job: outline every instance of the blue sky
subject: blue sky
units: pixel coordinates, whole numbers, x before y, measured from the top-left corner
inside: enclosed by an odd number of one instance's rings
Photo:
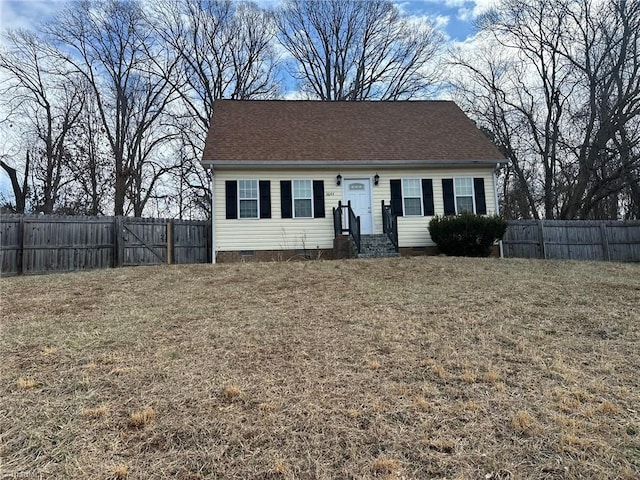
[[[443,27],[443,29],[452,40],[463,41],[474,34],[472,21],[478,14],[483,12],[492,4],[494,0],[408,0],[396,2],[403,12],[410,15],[426,16]],[[60,7],[64,0],[0,0],[0,28],[28,28],[39,21],[44,21]],[[279,0],[257,0],[256,3],[268,6],[278,5]]]
[[[411,0],[413,1],[397,2],[402,11],[410,15],[414,15],[427,16],[437,24],[442,26],[445,33],[454,41],[463,41],[473,36],[475,32],[473,25],[473,20],[480,14],[486,11],[494,2],[491,0],[479,0],[475,1],[463,0]]]

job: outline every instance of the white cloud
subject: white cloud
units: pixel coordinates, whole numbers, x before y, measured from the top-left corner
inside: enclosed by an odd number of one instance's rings
[[[428,3],[445,7],[450,9],[453,8],[458,8],[463,6],[472,0],[424,0],[420,1],[410,0],[403,3],[405,4],[411,4]]]
[[[464,5],[469,2],[465,0],[445,0],[444,2],[445,6],[449,7],[450,8],[459,8],[464,6]]]
[[[487,12],[497,4],[497,0],[477,0],[473,2],[465,2],[466,4],[457,9],[457,18],[461,21],[466,22],[470,22],[479,16]]]
[[[497,2],[496,0],[474,0],[475,5],[472,12],[474,18],[486,12],[495,6],[496,6]]]
[[[281,4],[283,0],[253,0],[253,2],[261,8],[266,9],[273,9],[277,8]]]
[[[436,28],[439,29],[444,30],[447,26],[449,24],[450,18],[449,16],[443,15],[439,15],[432,19]]]
[[[401,15],[406,15],[408,12],[408,8],[412,2],[406,1],[403,2],[394,2],[395,7],[397,8]]]
[[[31,29],[39,23],[48,21],[56,12],[60,10],[63,4],[63,0],[0,0],[0,29]]]

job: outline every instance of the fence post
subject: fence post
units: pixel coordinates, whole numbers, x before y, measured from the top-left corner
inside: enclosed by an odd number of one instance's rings
[[[212,221],[207,221],[205,225],[205,232],[204,237],[205,239],[207,254],[206,253],[207,263],[213,263],[213,257],[216,253],[212,251],[213,249],[213,245],[212,241],[214,233],[213,230],[213,225]]]
[[[167,221],[166,228],[167,252],[167,264],[170,265],[173,263],[173,229],[173,221],[174,220],[170,219]]]
[[[25,269],[24,254],[25,224],[25,216],[23,213],[20,218],[19,225],[19,240],[18,263],[18,274],[24,274]]]
[[[605,223],[601,223],[600,226],[600,230],[602,243],[603,253],[603,259],[606,261],[610,261],[610,255],[608,237],[607,230],[607,226]]]
[[[115,216],[114,219],[114,253],[115,267],[122,267],[124,262],[124,241],[123,220],[123,216]]]
[[[540,247],[541,251],[541,255],[542,259],[547,259],[545,243],[544,231],[543,220],[538,220],[538,230]]]

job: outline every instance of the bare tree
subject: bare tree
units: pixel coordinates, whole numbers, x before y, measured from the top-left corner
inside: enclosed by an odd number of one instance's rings
[[[163,144],[174,137],[159,125],[173,97],[174,89],[165,77],[152,72],[152,60],[160,62],[166,60],[165,70],[170,71],[175,65],[156,42],[142,6],[136,0],[109,0],[98,2],[81,0],[73,3],[60,14],[46,32],[68,53],[63,57],[84,79],[92,91],[105,134],[113,155],[114,213],[119,216],[131,211],[136,215],[141,215],[147,200],[153,195],[153,189],[157,181],[170,167],[160,166],[154,156]]]
[[[462,67],[462,73],[451,79],[457,100],[472,117],[478,119],[482,129],[509,161],[503,170],[502,181],[503,190],[501,212],[508,218],[539,218],[538,207],[544,197],[540,170],[532,162],[533,154],[524,154],[533,150],[529,142],[529,116],[522,113],[523,106],[515,100],[519,98],[517,93],[523,82],[523,70],[521,62],[497,50],[492,43],[478,38],[475,50],[466,53],[454,52],[451,57],[454,65]],[[532,108],[530,104],[525,106]]]
[[[272,15],[250,3],[227,0],[165,0],[156,5],[154,20],[156,32],[179,63],[179,68],[172,72],[165,72],[165,77],[180,95],[181,103],[174,105],[172,112],[174,122],[180,132],[180,139],[176,147],[176,155],[182,159],[179,175],[175,180],[181,193],[179,205],[186,205],[187,197],[191,197],[190,203],[208,212],[210,208],[209,176],[201,167],[200,160],[216,99],[225,98],[239,99],[272,98],[278,93],[279,85],[276,74],[278,63],[273,44],[275,28]]]
[[[15,202],[15,206],[11,206],[10,211],[17,213],[25,213],[27,199],[28,197],[28,188],[29,166],[30,162],[29,153],[27,150],[26,155],[26,160],[22,174],[22,183],[18,176],[18,170],[4,161],[4,159],[0,159],[0,165],[6,172],[10,179]]]
[[[372,99],[391,100],[406,99],[424,94],[433,88],[439,73],[435,65],[437,56],[443,43],[443,36],[428,22],[418,24],[400,16],[398,9],[390,0],[355,1],[351,0],[329,0],[321,2],[310,0],[288,0],[278,13],[279,40],[295,61],[293,74],[301,83],[302,88],[311,96],[323,100],[359,100]]]
[[[482,48],[469,53],[456,52],[452,62],[461,69],[455,85],[457,94],[463,104],[486,128],[510,161],[503,178],[506,211],[512,215],[554,218],[608,218],[628,215],[638,203],[635,196],[638,190],[640,73],[638,55],[640,20],[639,6],[620,0],[596,5],[588,0],[503,0],[496,9],[482,19]],[[521,208],[526,204],[530,212],[525,214]]]
[[[640,3],[617,0],[596,7],[588,0],[583,0],[565,12],[573,21],[574,27],[571,36],[579,40],[574,43],[566,40],[562,56],[575,68],[576,89],[585,100],[573,114],[571,120],[580,135],[574,153],[575,159],[570,172],[571,178],[567,182],[569,190],[561,211],[562,218],[617,215],[619,208],[619,195],[622,191],[633,197],[640,184],[640,82]]]
[[[8,31],[4,37],[8,47],[0,53],[0,69],[9,75],[8,82],[2,93],[15,117],[15,121],[22,126],[22,135],[28,138],[30,151],[26,153],[25,175],[22,188],[17,182],[17,170],[3,161],[2,166],[10,176],[16,199],[17,210],[24,211],[26,198],[28,174],[32,179],[31,192],[34,211],[52,214],[63,188],[70,180],[68,173],[68,136],[77,123],[82,106],[81,95],[73,78],[55,59],[52,48],[30,31]]]
[[[67,200],[67,207],[78,214],[95,215],[101,215],[106,214],[112,201],[112,164],[109,143],[103,132],[102,123],[92,90],[89,86],[85,85],[81,90],[83,94],[83,108],[78,123],[71,133],[69,144],[70,159],[69,166],[73,180]]]

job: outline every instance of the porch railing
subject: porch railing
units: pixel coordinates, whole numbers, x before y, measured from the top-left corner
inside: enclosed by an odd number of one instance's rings
[[[361,249],[360,222],[360,217],[355,215],[351,207],[351,203],[350,201],[344,206],[340,200],[337,208],[333,207],[334,233],[335,236],[347,234],[351,237],[356,247],[357,253],[360,253]]]
[[[398,232],[398,222],[397,220],[398,216],[392,213],[391,205],[385,205],[384,200],[382,200],[382,209],[383,231],[388,237],[394,246],[397,253],[399,251]]]

